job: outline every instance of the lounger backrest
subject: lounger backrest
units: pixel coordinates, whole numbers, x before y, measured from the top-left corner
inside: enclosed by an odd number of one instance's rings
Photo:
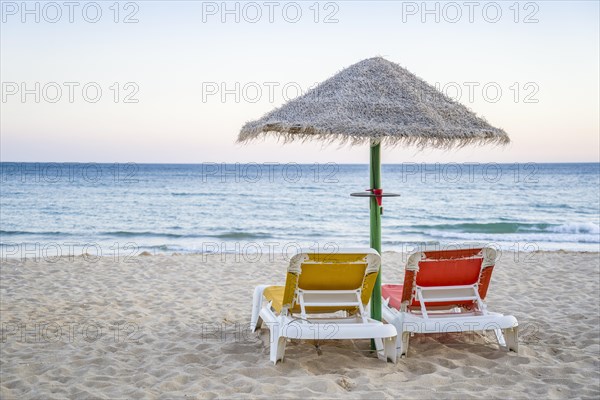
[[[492,271],[495,264],[496,254],[495,250],[485,247],[478,248],[468,248],[445,250],[424,250],[413,253],[409,258],[406,268],[402,302],[403,307],[420,307],[420,303],[416,300],[415,291],[416,286],[429,287],[468,285],[478,284],[479,296],[484,300],[488,289]],[[431,307],[462,306],[469,307],[473,301],[456,303],[444,302],[427,304]]]
[[[483,258],[479,256],[473,256],[475,257],[447,259],[424,259],[419,262],[419,270],[416,276],[416,285],[425,287],[442,286],[471,285],[475,284],[479,280]]]
[[[291,259],[287,275],[284,293],[283,306],[289,309],[296,309],[294,302],[296,289],[311,290],[349,290],[362,289],[361,300],[366,305],[369,301],[381,263],[379,254],[374,250],[359,252],[353,252],[341,250],[339,252],[303,253],[297,254]]]

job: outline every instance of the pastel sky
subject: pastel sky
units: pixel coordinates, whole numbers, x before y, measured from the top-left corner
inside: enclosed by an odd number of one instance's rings
[[[234,143],[240,127],[355,62],[378,55],[400,64],[509,133],[513,143],[506,147],[470,147],[456,151],[420,150],[413,148],[384,149],[383,162],[600,162],[599,103],[599,6],[597,1],[475,2],[245,2],[147,1],[125,2],[75,2],[72,9],[58,3],[3,1],[0,34],[0,69],[2,85],[0,156],[3,161],[151,162],[162,163],[239,162],[315,162],[368,163],[368,149],[306,144],[281,145],[272,139],[244,146]]]

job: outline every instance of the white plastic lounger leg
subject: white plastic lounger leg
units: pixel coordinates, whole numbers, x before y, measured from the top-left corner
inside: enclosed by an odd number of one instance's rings
[[[384,303],[382,309],[382,315],[384,320],[389,323],[393,325],[396,329],[398,334],[395,341],[396,351],[396,356],[401,358],[407,356],[409,342],[410,336],[410,332],[404,332],[404,314],[396,310],[389,307],[388,302],[384,300]]]
[[[396,337],[390,337],[386,338],[373,338],[378,358],[382,359],[382,360],[391,362],[395,364],[397,358],[396,341]]]
[[[518,353],[518,326],[516,326],[516,327],[504,329],[503,331],[506,342],[506,347],[508,351],[512,351],[516,353]]]
[[[503,330],[499,329],[495,329],[494,332],[497,340],[500,347],[504,348],[507,347],[506,341],[503,332]]]
[[[408,353],[409,342],[411,333],[409,332],[399,332],[398,338],[397,342],[399,350],[399,356],[402,357],[407,357]]]
[[[381,338],[375,338],[373,339],[375,346],[376,352],[379,354],[383,355],[384,348],[383,341]]]
[[[270,344],[270,359],[275,365],[279,361],[283,361],[284,357],[285,350],[286,344],[286,338],[280,335],[280,326],[279,322],[274,324],[269,324],[270,332],[270,338],[269,336]]]
[[[260,317],[260,311],[262,307],[263,297],[263,293],[265,289],[269,285],[260,285],[255,288],[253,298],[252,314],[251,319],[250,328],[252,332],[254,332],[261,327],[262,323],[262,319]]]
[[[389,361],[395,364],[397,360],[396,338],[394,337],[390,337],[392,338],[385,338],[383,339],[384,345],[384,355],[387,361]]]

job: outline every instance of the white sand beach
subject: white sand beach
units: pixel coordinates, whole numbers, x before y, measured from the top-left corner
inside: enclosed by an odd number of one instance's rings
[[[495,269],[488,297],[489,309],[517,316],[520,323],[520,354],[501,352],[492,338],[476,334],[416,335],[411,342],[409,357],[387,365],[369,353],[369,341],[324,342],[320,356],[310,342],[290,342],[284,362],[274,366],[268,360],[268,329],[259,335],[248,332],[253,287],[262,283],[283,284],[287,264],[282,259],[236,260],[234,255],[174,255],[138,256],[127,260],[71,258],[55,260],[4,260],[1,269],[1,306],[2,340],[0,358],[2,399],[45,398],[83,398],[378,398],[596,398],[600,397],[599,253],[551,252],[503,253]],[[383,282],[400,282],[403,277],[403,254],[383,253]]]

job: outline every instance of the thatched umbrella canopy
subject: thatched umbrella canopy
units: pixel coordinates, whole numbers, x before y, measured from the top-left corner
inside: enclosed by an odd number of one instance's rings
[[[242,128],[237,142],[247,142],[260,137],[275,136],[286,142],[315,140],[353,144],[369,144],[371,148],[370,168],[371,198],[370,206],[371,228],[371,246],[381,253],[381,209],[380,144],[393,145],[415,145],[419,147],[450,148],[473,144],[509,144],[509,136],[501,129],[495,128],[464,106],[453,100],[402,67],[379,57],[359,62],[343,70],[301,96],[268,113],[258,120],[246,123]],[[380,320],[381,314],[380,277],[373,290],[372,317]]]
[[[402,67],[379,57],[359,62],[343,70],[303,95],[268,113],[258,120],[246,123],[241,130],[237,141],[245,142],[267,134],[276,136],[287,142],[295,140],[321,140],[327,142],[362,144],[383,143],[387,145],[407,144],[422,147],[448,148],[458,146],[489,143],[504,144],[509,142],[508,135],[501,129],[495,128],[464,106],[441,93],[435,88]]]

